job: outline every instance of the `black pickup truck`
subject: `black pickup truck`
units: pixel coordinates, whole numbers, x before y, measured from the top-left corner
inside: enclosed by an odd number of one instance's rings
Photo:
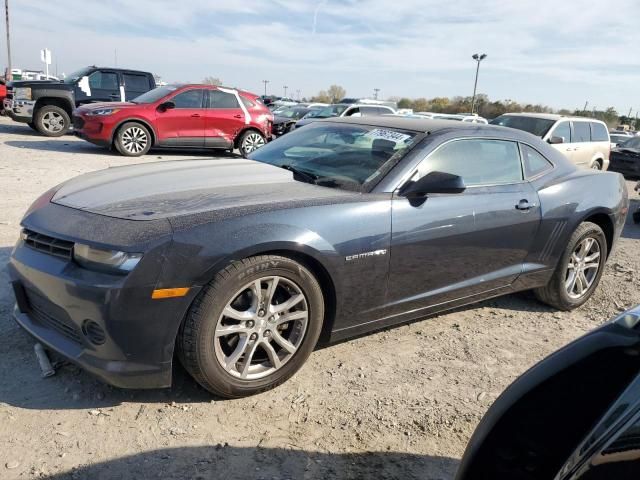
[[[30,127],[44,135],[54,137],[62,135],[70,129],[72,110],[83,104],[95,102],[128,101],[156,87],[152,73],[133,70],[92,66],[84,68],[69,75],[62,81],[15,81],[9,84],[4,102],[5,113],[17,122],[27,123]]]

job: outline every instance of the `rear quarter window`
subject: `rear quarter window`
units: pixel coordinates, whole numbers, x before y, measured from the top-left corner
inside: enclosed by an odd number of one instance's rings
[[[525,176],[528,179],[532,178],[552,169],[553,167],[552,163],[536,150],[529,146],[521,143],[521,148],[523,157]]]
[[[591,137],[592,141],[597,142],[608,142],[610,141],[607,129],[603,124],[596,122],[591,122]]]

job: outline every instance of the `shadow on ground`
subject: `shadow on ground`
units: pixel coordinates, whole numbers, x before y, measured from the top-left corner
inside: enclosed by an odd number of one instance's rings
[[[218,445],[212,446],[172,448],[161,449],[76,468],[70,471],[43,477],[49,480],[104,479],[146,479],[151,478],[204,480],[225,479],[279,479],[357,479],[448,480],[453,478],[459,461],[451,458],[408,454],[396,452],[372,452],[341,454],[327,454],[294,449],[264,448],[256,447],[246,448]]]

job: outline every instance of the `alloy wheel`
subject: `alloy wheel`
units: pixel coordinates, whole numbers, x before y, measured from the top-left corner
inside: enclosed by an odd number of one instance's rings
[[[56,112],[46,112],[42,118],[42,125],[46,131],[53,133],[57,133],[63,130],[65,122],[63,116]]]
[[[244,153],[248,154],[263,146],[265,142],[264,138],[258,133],[251,133],[246,136],[243,142],[242,147]]]
[[[135,154],[142,152],[146,148],[148,141],[148,136],[142,128],[138,127],[130,127],[125,130],[122,135],[122,146],[127,152]]]
[[[592,237],[586,237],[578,244],[572,253],[568,263],[565,281],[565,286],[568,296],[574,299],[578,299],[585,295],[596,279],[601,262],[601,256],[600,245],[596,239]]]
[[[216,359],[229,374],[242,379],[253,380],[265,377],[282,368],[295,354],[302,343],[307,328],[309,313],[307,300],[301,289],[295,282],[283,277],[269,276],[250,282],[233,295],[220,316],[216,325],[214,343]]]
[[[602,168],[601,164],[597,161],[591,166],[591,169],[597,170],[601,170]]]

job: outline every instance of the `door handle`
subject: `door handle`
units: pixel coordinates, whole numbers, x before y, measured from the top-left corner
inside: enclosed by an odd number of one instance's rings
[[[244,116],[240,114],[236,114],[235,116],[234,114],[234,118],[238,118],[239,119],[243,117]]]
[[[199,118],[201,115],[197,113],[195,113],[190,116],[192,117]]]
[[[536,206],[535,204],[531,203],[526,199],[521,199],[515,206],[516,209],[526,212],[530,210],[532,208]]]

